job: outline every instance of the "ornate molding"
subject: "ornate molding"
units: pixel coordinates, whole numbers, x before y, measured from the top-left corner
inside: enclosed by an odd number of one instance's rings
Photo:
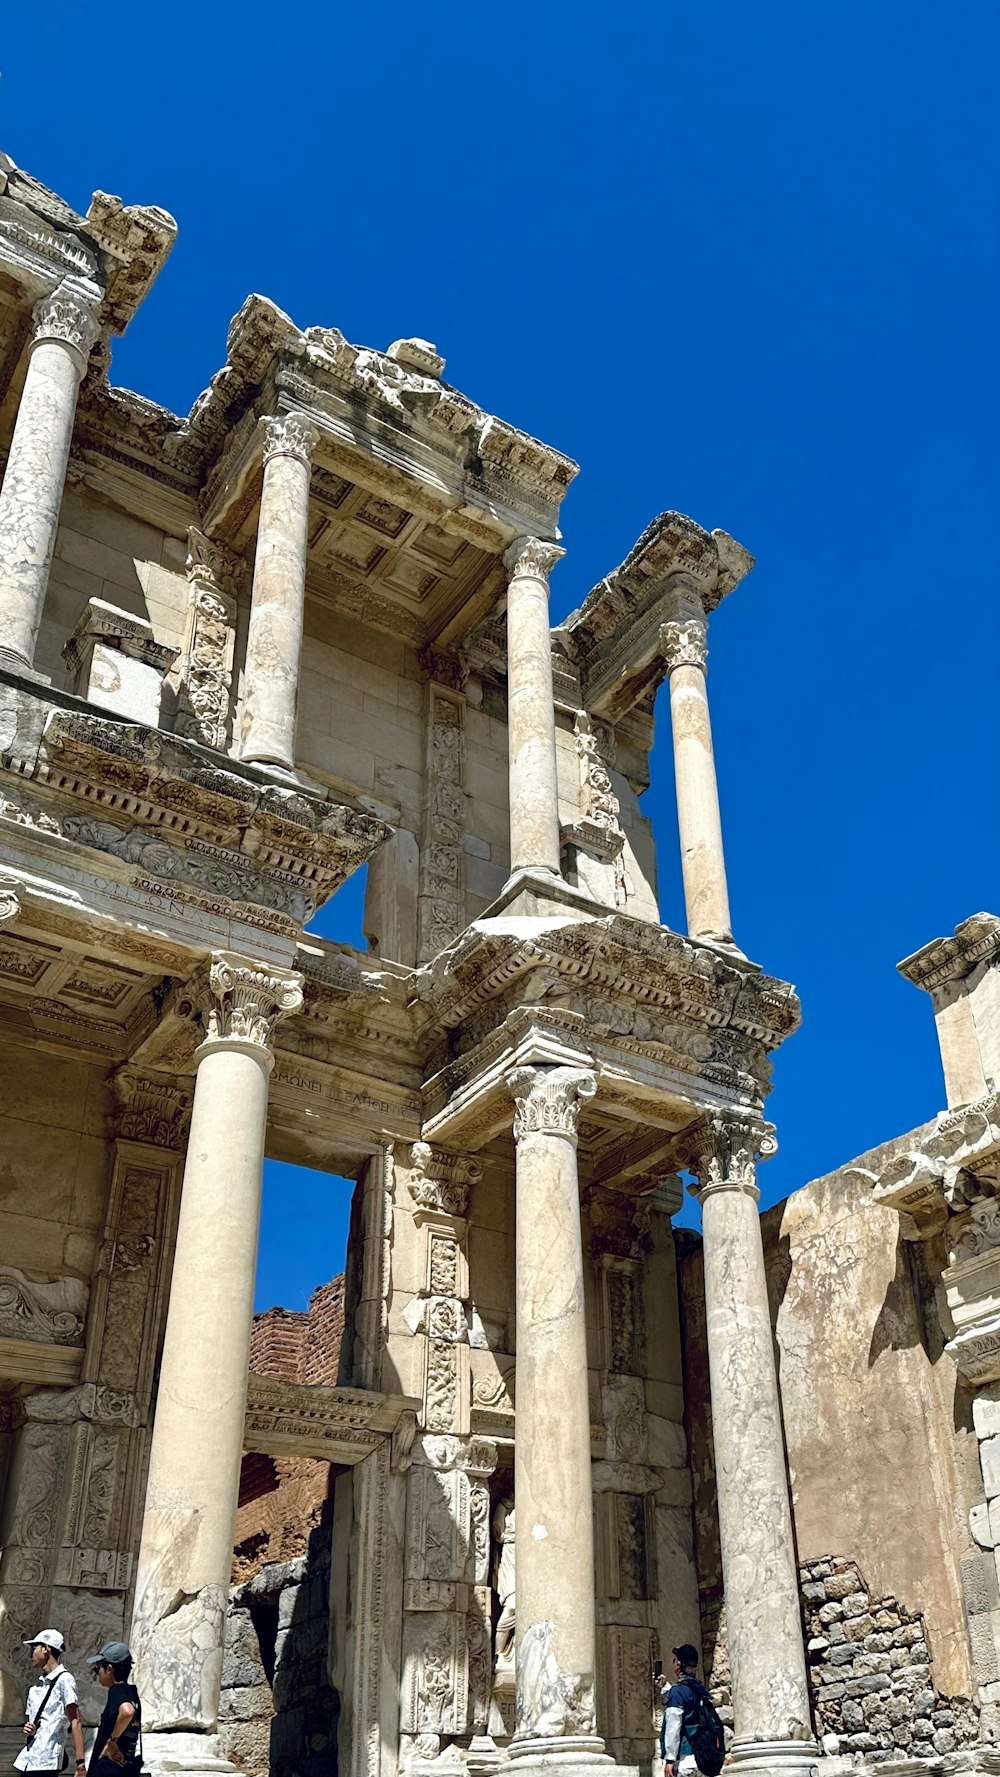
[[[0,927],[14,922],[19,916],[21,909],[19,897],[14,887],[9,884],[0,884]]]
[[[33,311],[33,347],[45,342],[56,342],[70,350],[79,375],[83,375],[91,350],[101,334],[96,312],[102,298],[97,288],[82,280],[67,278],[50,294],[39,301]]]
[[[696,619],[671,621],[661,624],[659,630],[660,650],[669,673],[681,666],[694,666],[704,671],[708,663],[707,624]]]
[[[306,467],[311,468],[312,454],[319,437],[319,432],[315,425],[302,414],[291,413],[281,418],[272,418],[266,422],[264,434],[263,461],[265,467],[272,458],[279,456],[291,457]]]
[[[81,671],[97,644],[103,643],[125,655],[155,669],[162,675],[169,671],[180,651],[175,647],[156,642],[151,624],[98,598],[92,598],[87,603],[72,634],[62,649],[62,655],[70,675],[75,678]]]
[[[507,1077],[507,1084],[515,1100],[514,1135],[516,1143],[531,1134],[554,1134],[568,1137],[576,1143],[579,1118],[585,1102],[594,1097],[597,1087],[597,1072],[572,1066],[556,1066],[551,1068],[527,1067],[513,1070]]]
[[[759,1193],[756,1181],[756,1162],[758,1158],[770,1158],[777,1150],[774,1126],[750,1114],[714,1112],[704,1117],[692,1133],[687,1146],[687,1164],[699,1181],[696,1193],[700,1202],[714,1192],[725,1190],[743,1191],[758,1201]]]
[[[554,567],[565,554],[565,550],[556,544],[545,542],[531,535],[518,538],[508,546],[503,555],[503,561],[510,579],[528,577],[546,580]]]
[[[195,987],[205,1024],[207,1043],[234,1041],[248,1043],[269,1051],[275,1027],[279,1020],[300,1010],[303,1002],[302,975],[295,971],[267,970],[231,953],[219,951],[213,953],[210,966]]]
[[[184,1144],[190,1110],[190,1099],[168,1081],[123,1073],[116,1076],[115,1089],[118,1104],[113,1125],[116,1138],[171,1149],[180,1150]]]
[[[410,1195],[419,1208],[456,1218],[464,1217],[467,1209],[469,1188],[482,1177],[482,1166],[475,1160],[438,1149],[423,1141],[412,1144],[409,1184]]]
[[[0,1266],[0,1336],[55,1345],[79,1345],[83,1339],[88,1293],[87,1287],[80,1279],[69,1277],[46,1279],[24,1273],[12,1267]]]

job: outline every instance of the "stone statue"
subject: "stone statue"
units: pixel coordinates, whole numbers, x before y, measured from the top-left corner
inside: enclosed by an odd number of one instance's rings
[[[513,1497],[508,1495],[497,1505],[493,1518],[493,1532],[496,1545],[494,1557],[494,1585],[500,1602],[501,1610],[495,1633],[496,1668],[513,1667],[515,1638],[515,1509]]]

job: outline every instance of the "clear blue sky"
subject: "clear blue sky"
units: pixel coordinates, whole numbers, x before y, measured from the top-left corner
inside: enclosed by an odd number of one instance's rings
[[[674,507],[729,530],[757,554],[759,566],[712,622],[710,680],[735,930],[747,953],[799,986],[805,1024],[777,1060],[772,1110],[783,1146],[761,1176],[766,1202],[935,1112],[944,1097],[929,1002],[894,974],[897,960],[980,907],[1000,911],[997,829],[996,428],[997,157],[994,108],[1000,13],[994,0],[978,3],[700,4],[441,6],[190,5],[130,10],[111,19],[55,3],[7,13],[0,52],[3,144],[16,160],[84,208],[93,186],[169,208],[181,224],[175,254],[114,360],[112,377],[183,411],[223,360],[227,321],[251,289],[269,294],[301,324],[334,324],[365,344],[424,334],[447,356],[447,376],[479,402],[577,458],[583,469],[563,508],[567,557],[553,577],[554,617],[570,611],[661,508]],[[268,1178],[260,1297],[296,1306],[337,1266],[345,1188],[306,1177],[288,1215],[287,1179]],[[647,804],[660,837],[663,918],[682,923],[667,733],[661,732]],[[301,1217],[315,1204],[319,1218],[304,1240]]]

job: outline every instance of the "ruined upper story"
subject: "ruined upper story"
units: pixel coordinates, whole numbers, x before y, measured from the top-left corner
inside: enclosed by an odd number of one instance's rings
[[[560,504],[577,466],[567,457],[484,411],[444,379],[445,360],[425,340],[397,340],[384,352],[350,344],[336,328],[298,326],[264,297],[249,296],[229,327],[225,362],[184,418],[108,381],[111,336],[124,330],[172,247],[176,227],[166,213],[96,194],[85,217],[5,159],[0,196],[0,463],[5,461],[21,402],[39,304],[66,290],[89,302],[96,321],[80,384],[57,533],[32,665],[53,687],[116,717],[151,726],[238,763],[248,701],[247,642],[269,424],[300,415],[316,433],[309,472],[304,627],[297,682],[294,769],[308,789],[393,830],[372,858],[365,924],[372,950],[409,965],[430,959],[496,901],[510,873],[505,552],[518,536],[557,542]],[[663,515],[552,637],[562,875],[598,905],[658,921],[653,833],[638,803],[648,779],[655,692],[666,671],[665,620],[709,612],[753,564],[741,546],[676,514]]]

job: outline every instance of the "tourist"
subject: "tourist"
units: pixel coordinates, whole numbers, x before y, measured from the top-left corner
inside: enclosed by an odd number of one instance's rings
[[[108,1696],[97,1732],[89,1768],[90,1777],[113,1777],[124,1768],[137,1773],[141,1767],[141,1706],[138,1691],[129,1680],[133,1662],[129,1648],[122,1642],[112,1641],[105,1644],[89,1663],[100,1685],[107,1690]]]
[[[698,1773],[705,1777],[716,1777],[722,1766],[725,1750],[722,1726],[705,1687],[697,1677],[698,1651],[692,1644],[682,1644],[673,1649],[673,1683],[664,1675],[658,1681],[665,1702],[660,1734],[660,1746],[665,1777],[686,1777]]]
[[[15,1767],[22,1772],[60,1773],[67,1763],[66,1732],[68,1723],[76,1756],[77,1777],[85,1770],[83,1734],[75,1680],[60,1661],[66,1643],[60,1631],[51,1628],[42,1630],[22,1644],[31,1649],[31,1662],[36,1681],[29,1688],[23,1732],[26,1743],[14,1760]]]

